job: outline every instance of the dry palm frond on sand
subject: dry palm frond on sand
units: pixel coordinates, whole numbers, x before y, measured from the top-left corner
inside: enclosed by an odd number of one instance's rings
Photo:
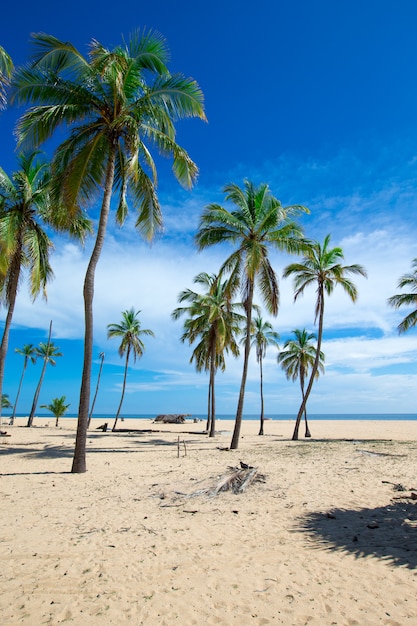
[[[192,493],[187,497],[192,497],[202,495],[207,495],[211,497],[217,496],[220,492],[231,491],[236,494],[242,493],[246,490],[248,486],[257,482],[265,482],[266,478],[263,474],[259,473],[257,468],[241,463],[241,467],[235,467],[229,466],[228,470],[225,474],[218,476],[216,482],[210,486]]]

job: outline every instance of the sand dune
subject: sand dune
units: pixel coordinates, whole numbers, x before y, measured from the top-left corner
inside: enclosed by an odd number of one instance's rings
[[[11,436],[0,438],[0,474],[2,498],[1,545],[1,624],[6,625],[22,624],[161,625],[305,625],[417,625],[417,506],[411,495],[417,491],[417,423],[411,422],[312,422],[313,440],[290,441],[292,423],[278,421],[266,422],[266,436],[256,437],[257,423],[243,422],[240,450],[228,451],[233,423],[219,421],[217,437],[209,439],[201,433],[203,424],[164,425],[129,421],[128,426],[153,430],[145,433],[103,433],[92,427],[88,439],[88,472],[77,476],[70,473],[76,422],[63,419],[61,428],[55,428],[53,420],[38,419],[34,428],[4,427]],[[243,494],[221,493],[214,497],[194,494],[217,483],[218,477],[243,460],[265,474],[265,482],[251,484]]]

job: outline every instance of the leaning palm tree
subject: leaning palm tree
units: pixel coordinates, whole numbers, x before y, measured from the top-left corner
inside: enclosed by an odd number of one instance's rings
[[[70,220],[55,223],[55,215],[59,212],[56,204],[51,203],[50,190],[50,168],[48,163],[40,158],[39,153],[33,152],[29,154],[20,154],[18,158],[20,168],[9,177],[0,167],[0,244],[2,251],[0,262],[0,295],[2,303],[8,308],[0,346],[0,394],[2,389],[6,358],[8,349],[9,335],[19,287],[23,273],[27,270],[29,274],[29,287],[31,296],[34,301],[41,291],[46,300],[46,285],[54,277],[49,258],[54,245],[45,230],[53,223],[58,230],[68,230],[71,235],[81,239],[89,229],[89,222],[78,210]]]
[[[14,423],[18,401],[20,394],[26,369],[29,361],[35,364],[36,360],[36,350],[34,344],[25,344],[22,349],[16,348],[15,352],[23,356],[24,360],[23,367],[20,379],[17,393],[14,405],[12,414],[10,420],[11,425]]]
[[[218,276],[203,272],[194,277],[194,282],[202,285],[206,288],[206,293],[200,294],[188,289],[182,292],[178,298],[179,302],[189,302],[190,306],[177,308],[171,313],[174,320],[185,314],[189,315],[184,324],[184,333],[181,338],[182,342],[187,340],[191,344],[199,340],[190,360],[195,360],[197,371],[204,369],[210,371],[209,390],[209,405],[207,427],[210,437],[215,437],[215,377],[217,369],[225,369],[224,353],[230,351],[234,356],[238,356],[239,352],[236,337],[240,332],[243,316],[236,311],[243,306],[239,303],[232,303],[230,299],[230,287],[227,281],[220,281]]]
[[[300,380],[302,399],[304,402],[305,392],[305,380],[314,364],[316,355],[316,348],[312,341],[317,339],[315,333],[310,333],[305,329],[302,330],[296,329],[292,331],[296,337],[285,342],[283,349],[278,355],[278,361],[285,373],[288,380]],[[320,352],[318,368],[314,379],[318,379],[320,373],[324,373],[324,353]],[[311,437],[307,417],[307,408],[306,405],[304,409],[305,429],[305,437]],[[295,429],[296,439],[298,439],[298,434],[301,417],[295,423]]]
[[[260,391],[261,403],[260,426],[259,435],[264,435],[264,407],[263,384],[263,360],[265,357],[268,346],[274,346],[278,347],[279,334],[273,330],[272,324],[268,321],[264,321],[260,315],[255,317],[252,323],[251,334],[251,346],[255,348],[257,361],[260,367]]]
[[[205,118],[202,92],[196,82],[179,74],[170,75],[166,65],[169,55],[165,41],[157,32],[136,32],[123,45],[108,49],[96,40],[91,41],[87,59],[71,44],[45,34],[34,35],[35,48],[34,64],[18,71],[15,76],[13,98],[20,103],[33,105],[20,119],[17,129],[21,142],[38,145],[53,135],[61,126],[69,130],[69,137],[58,147],[53,160],[56,197],[64,200],[68,212],[73,212],[80,202],[84,206],[94,206],[98,195],[102,197],[96,237],[84,282],[84,299],[85,321],[84,356],[76,441],[72,472],[86,472],[86,449],[93,342],[93,301],[95,272],[104,242],[112,197],[115,191],[118,197],[117,222],[122,225],[128,213],[127,197],[138,212],[136,228],[149,241],[162,226],[162,217],[157,195],[157,172],[151,149],[156,148],[160,154],[173,157],[173,172],[178,181],[189,189],[197,177],[198,169],[185,150],[176,143],[175,120],[191,117]]]
[[[35,393],[30,413],[28,419],[27,426],[30,427],[32,426],[39,396],[48,363],[54,367],[56,364],[56,358],[61,357],[62,354],[56,346],[49,339],[48,343],[40,342],[39,346],[36,349],[36,356],[44,361],[39,381]]]
[[[118,351],[122,358],[126,353],[124,374],[121,397],[112,430],[115,431],[124,398],[130,354],[133,354],[134,362],[142,356],[145,349],[144,344],[142,340],[142,336],[154,336],[153,331],[148,329],[142,329],[140,321],[138,318],[140,311],[135,311],[133,307],[131,309],[122,312],[122,322],[119,324],[108,324],[108,338],[120,337],[122,339]]]
[[[296,423],[299,422],[303,413],[319,368],[323,330],[325,299],[326,293],[329,297],[337,285],[341,286],[354,303],[356,302],[358,293],[355,284],[346,276],[350,274],[367,276],[366,270],[359,264],[344,266],[340,263],[344,258],[343,250],[339,247],[330,248],[330,235],[326,235],[323,245],[316,241],[310,242],[301,263],[294,263],[287,266],[283,273],[284,278],[294,276],[295,301],[303,294],[306,287],[316,285],[315,324],[318,319],[318,329],[316,353],[306,391],[297,416]],[[294,429],[293,440],[298,440],[298,433]]]
[[[409,290],[407,293],[397,294],[389,298],[387,302],[391,306],[396,309],[402,307],[413,306],[414,308],[401,322],[398,326],[398,332],[401,334],[407,331],[417,325],[417,257],[412,262],[413,272],[402,275],[398,282],[398,288],[401,289],[407,288]]]
[[[97,380],[95,392],[88,419],[88,428],[90,425],[91,421],[97,396],[99,388],[102,370],[105,356],[105,355],[104,351],[99,354],[100,362],[100,366]]]
[[[55,427],[58,427],[60,417],[63,417],[69,408],[70,404],[65,404],[66,396],[54,398],[49,405],[40,405],[40,407],[49,410],[53,414],[56,419],[55,423]]]
[[[245,344],[243,369],[234,429],[230,449],[236,449],[239,442],[251,341],[250,334],[254,293],[257,284],[269,314],[277,315],[279,302],[279,291],[278,280],[268,257],[269,247],[291,253],[298,253],[303,250],[304,242],[301,229],[290,217],[308,209],[299,205],[285,207],[271,194],[267,184],[262,184],[256,188],[251,182],[245,181],[243,189],[235,184],[225,185],[226,200],[235,205],[233,211],[216,204],[206,206],[201,217],[196,241],[200,250],[216,244],[227,242],[237,245],[237,249],[228,257],[221,267],[220,272],[230,273],[232,279],[231,284],[235,285],[238,279],[242,291],[246,317]]]
[[[13,68],[13,63],[11,57],[7,53],[1,45],[0,48],[0,110],[5,108],[7,103],[6,94],[7,87],[9,86],[12,74]]]

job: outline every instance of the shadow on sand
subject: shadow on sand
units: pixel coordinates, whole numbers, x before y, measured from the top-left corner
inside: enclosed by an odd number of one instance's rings
[[[388,561],[394,565],[407,567],[411,569],[417,569],[417,508],[416,501],[401,499],[386,506],[370,509],[366,508],[355,510],[334,509],[326,513],[313,512],[301,518],[298,529],[306,533],[318,543],[317,549],[326,549],[340,551],[353,554],[358,558],[372,556]]]

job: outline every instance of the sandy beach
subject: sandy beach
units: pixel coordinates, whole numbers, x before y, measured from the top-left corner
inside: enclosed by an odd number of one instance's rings
[[[244,421],[239,451],[228,451],[233,423],[220,420],[215,439],[203,435],[204,422],[162,426],[146,420],[125,420],[119,427],[139,428],[142,432],[104,433],[95,429],[102,421],[93,424],[88,437],[87,474],[70,474],[76,423],[66,418],[57,429],[53,419],[37,418],[33,428],[25,428],[21,419],[12,427],[3,425],[9,436],[0,436],[0,473],[2,500],[0,581],[1,585],[0,613],[2,625],[29,624],[121,625],[126,624],[153,626],[191,625],[262,626],[267,624],[360,626],[417,624],[417,499],[417,422],[371,421],[312,421],[312,440],[291,441],[292,421],[266,421],[264,437],[257,437],[258,422]],[[229,466],[238,467],[241,461],[257,469],[261,481],[252,482],[243,493],[213,492]]]

